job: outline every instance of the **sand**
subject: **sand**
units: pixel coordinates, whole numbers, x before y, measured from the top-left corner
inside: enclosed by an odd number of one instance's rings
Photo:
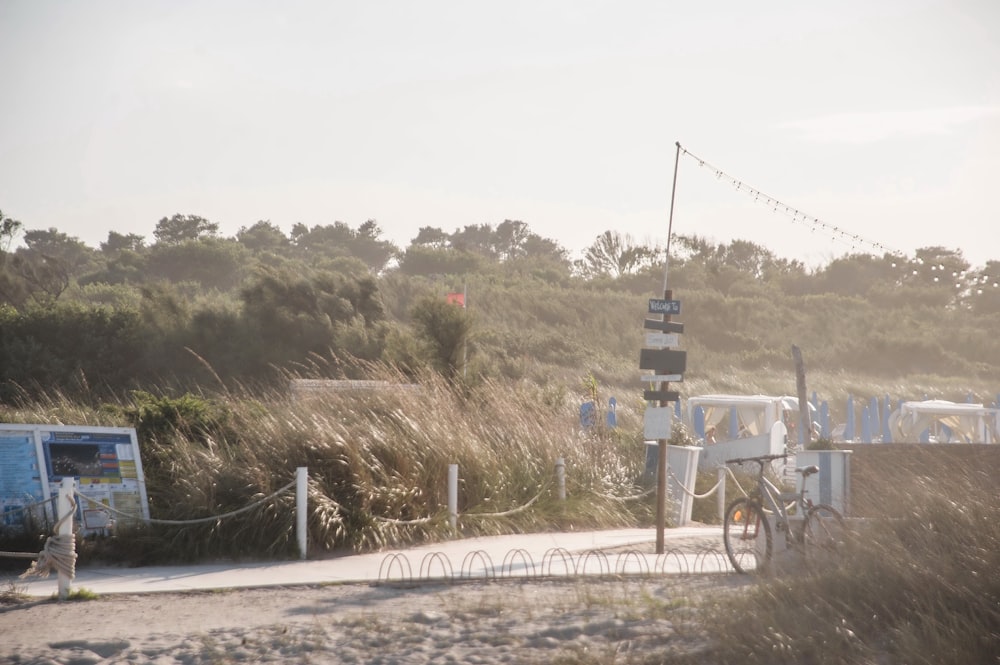
[[[717,594],[732,593],[750,583],[749,578],[733,575],[656,576],[604,579],[506,580],[408,586],[366,585],[277,587],[177,594],[111,595],[90,600],[17,602],[0,605],[0,663],[60,663],[80,665],[103,663],[357,663],[548,663],[552,661],[598,663],[646,662],[646,658],[697,654],[710,644],[701,609]]]

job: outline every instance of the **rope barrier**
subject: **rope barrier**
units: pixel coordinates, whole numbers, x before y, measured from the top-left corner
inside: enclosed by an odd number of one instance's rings
[[[58,533],[62,525],[68,520],[72,520],[77,507],[73,492],[67,495],[69,510],[57,522],[53,530],[53,535],[48,537],[37,559],[20,577],[24,578],[29,576],[48,577],[52,569],[71,578],[75,578],[75,565],[77,557],[75,546],[75,535],[71,533],[63,535]]]
[[[618,497],[605,494],[601,494],[597,495],[606,499],[614,501],[624,502],[638,500],[650,496],[655,492],[656,488],[654,487],[639,494],[623,497]]]
[[[190,525],[215,522],[249,511],[263,503],[277,497],[295,486],[297,482],[294,480],[271,494],[241,508],[223,514],[190,520],[173,520],[146,518],[123,512],[110,507],[98,501],[77,492],[76,494],[87,501],[98,506],[103,510],[129,519],[146,522],[152,524],[179,525]]]
[[[29,504],[8,511],[3,515],[8,518],[15,515],[28,512],[56,501],[56,496],[52,498]],[[24,552],[0,551],[0,558],[10,558],[37,559],[40,554],[33,552]]]
[[[18,515],[20,513],[24,513],[47,504],[54,504],[56,500],[56,496],[51,498],[33,503],[24,505],[7,511],[4,513],[4,517],[7,518]]]
[[[673,470],[668,470],[670,477],[674,479],[682,491],[689,496],[695,499],[700,499],[708,497],[715,493],[719,488],[723,484],[724,480],[720,480],[709,490],[702,494],[697,494],[685,487],[672,471]]]
[[[466,518],[472,517],[477,518],[492,518],[505,517],[523,512],[537,501],[550,487],[551,483],[546,483],[538,493],[524,505],[506,511],[490,513],[464,513],[461,517]]]

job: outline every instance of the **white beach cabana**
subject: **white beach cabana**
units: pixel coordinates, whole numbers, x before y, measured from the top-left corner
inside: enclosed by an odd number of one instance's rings
[[[916,402],[905,402],[889,416],[889,425],[894,441],[911,442],[920,441],[923,433],[927,432],[926,441],[940,443],[997,443],[1000,439],[1000,409],[985,407],[981,404],[959,403],[940,400],[927,400]]]

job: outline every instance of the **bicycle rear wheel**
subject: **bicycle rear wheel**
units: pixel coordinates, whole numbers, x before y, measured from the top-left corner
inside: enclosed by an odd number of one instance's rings
[[[830,561],[836,555],[844,539],[846,530],[843,516],[834,508],[826,504],[818,504],[811,507],[807,513],[803,534],[804,554],[810,560]]]
[[[736,571],[744,574],[764,571],[769,563],[772,552],[772,536],[770,526],[759,504],[744,497],[733,501],[726,509],[724,523],[724,543],[728,558]]]

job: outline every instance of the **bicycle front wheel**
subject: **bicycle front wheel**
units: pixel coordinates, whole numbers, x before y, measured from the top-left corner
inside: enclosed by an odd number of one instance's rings
[[[724,542],[727,555],[735,570],[744,574],[764,571],[770,560],[772,552],[772,536],[770,526],[759,504],[744,497],[735,500],[726,508],[724,523]]]
[[[836,556],[846,534],[845,522],[843,516],[834,508],[826,504],[818,504],[811,507],[807,513],[803,534],[804,554],[812,562],[829,562]]]

